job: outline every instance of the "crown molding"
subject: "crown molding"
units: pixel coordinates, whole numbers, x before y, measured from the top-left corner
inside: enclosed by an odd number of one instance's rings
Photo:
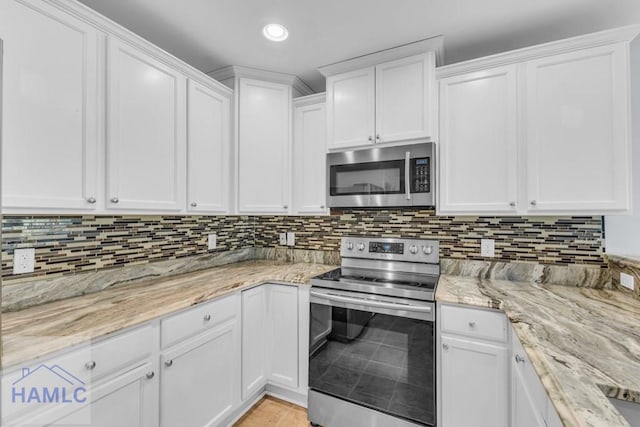
[[[219,81],[224,81],[233,78],[250,78],[255,79],[288,85],[299,91],[303,96],[313,94],[313,90],[302,80],[298,77],[294,75],[258,69],[249,67],[234,65],[230,65],[207,73],[208,76]]]
[[[310,105],[320,104],[326,102],[326,92],[319,93],[300,97],[298,97],[293,99],[294,106],[298,107]]]
[[[440,64],[444,63],[444,36],[438,36],[387,49],[365,55],[326,65],[318,68],[318,71],[326,77],[368,67],[374,66],[378,64],[403,58],[428,52],[434,52],[436,57],[436,64]]]
[[[439,79],[475,71],[480,71],[485,69],[517,63],[548,56],[565,53],[582,49],[618,43],[630,42],[640,34],[640,25],[632,25],[579,36],[546,43],[497,54],[436,68],[436,78]]]

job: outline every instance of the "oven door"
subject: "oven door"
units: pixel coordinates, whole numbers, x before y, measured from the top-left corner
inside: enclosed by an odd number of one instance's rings
[[[309,364],[309,386],[311,390],[416,423],[430,426],[435,425],[435,410],[434,307],[433,303],[313,287],[311,293],[310,355]]]

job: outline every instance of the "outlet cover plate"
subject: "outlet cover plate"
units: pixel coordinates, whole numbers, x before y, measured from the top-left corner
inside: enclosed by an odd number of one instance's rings
[[[287,232],[286,238],[286,242],[287,246],[295,246],[295,233],[293,232]]]
[[[209,234],[208,237],[208,249],[211,250],[216,249],[217,245],[217,235],[215,234]]]
[[[34,271],[35,263],[35,248],[17,248],[14,250],[13,269],[13,274],[19,274],[30,273]]]
[[[284,246],[287,245],[287,234],[285,233],[279,233],[279,244]]]
[[[494,257],[495,255],[495,240],[493,239],[481,239],[481,256],[486,257]]]
[[[620,281],[621,285],[629,289],[634,290],[635,281],[633,276],[622,272],[620,274]]]

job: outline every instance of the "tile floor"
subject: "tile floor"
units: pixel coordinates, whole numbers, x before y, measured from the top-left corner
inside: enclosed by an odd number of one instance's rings
[[[255,405],[241,418],[234,424],[234,427],[309,427],[306,409],[301,407],[270,396],[266,396]]]

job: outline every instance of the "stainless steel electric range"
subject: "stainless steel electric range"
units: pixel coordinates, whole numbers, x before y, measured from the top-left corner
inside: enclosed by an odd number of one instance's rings
[[[439,242],[430,240],[346,237],[341,242],[341,267],[312,279],[310,318],[309,395],[308,407],[309,419],[312,424],[328,427],[360,427],[380,426],[391,427],[432,426],[436,425],[435,400],[435,308],[434,298],[440,272],[439,259]]]

